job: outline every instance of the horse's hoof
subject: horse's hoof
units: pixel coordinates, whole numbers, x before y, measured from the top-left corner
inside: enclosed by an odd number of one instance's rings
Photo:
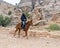
[[[20,36],[17,37],[20,38]]]
[[[15,37],[15,35],[12,36]]]
[[[28,37],[25,38],[28,39]]]
[[[27,36],[22,36],[25,37]]]
[[[25,37],[26,37],[27,40],[29,38],[26,36],[22,36]]]

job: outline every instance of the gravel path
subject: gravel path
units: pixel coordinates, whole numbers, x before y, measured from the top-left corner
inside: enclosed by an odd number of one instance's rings
[[[51,38],[43,37],[29,37],[29,39],[23,38],[24,37],[19,38],[17,37],[13,37],[13,35],[11,33],[10,35],[8,31],[6,31],[6,32],[2,30],[0,30],[0,48],[60,48],[60,39]]]

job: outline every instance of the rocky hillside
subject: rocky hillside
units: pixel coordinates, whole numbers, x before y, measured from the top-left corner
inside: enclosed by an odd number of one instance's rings
[[[10,11],[14,12],[14,6],[8,3],[3,1],[4,2],[0,2],[0,14],[8,15],[9,10]]]
[[[59,14],[60,13],[60,0],[36,0],[36,2],[35,2],[35,6],[32,12],[33,15],[32,15],[34,19],[33,19],[36,23],[42,15],[44,19],[43,20],[46,19],[48,21],[48,20],[51,20],[52,17],[53,20],[55,19],[53,19],[55,15],[55,14]],[[29,10],[30,11],[32,6],[32,1],[31,0],[21,0],[21,2],[18,5],[19,7],[22,8],[22,9],[25,8],[26,11]],[[42,11],[40,10],[41,7]],[[59,17],[59,15],[56,15],[57,16]],[[38,10],[37,8],[39,8]],[[39,1],[41,1],[39,2]],[[34,0],[35,1],[35,0]],[[29,9],[30,9],[30,10]],[[40,15],[39,15],[40,14]],[[55,18],[56,18],[56,17]]]
[[[0,14],[1,14],[5,16],[9,16],[11,19],[11,24],[14,24],[12,23],[16,24],[18,21],[18,17],[20,20],[19,16],[20,18],[20,10],[17,8],[15,8],[17,7],[4,1],[3,1],[1,2],[0,3]],[[9,10],[10,11],[13,13],[10,15],[8,15]]]
[[[41,1],[40,0],[36,0],[36,2],[35,2],[35,7],[33,11],[31,11],[32,15],[34,19],[33,19],[35,23],[37,21],[41,19],[40,17],[42,17],[43,19],[49,20],[50,18],[53,18],[52,16],[54,16],[54,14],[57,14],[60,13],[60,0],[52,0],[50,1],[50,0],[41,0]],[[10,15],[11,16],[11,20],[13,21],[11,23],[14,23],[14,24],[18,22],[20,22],[20,13],[22,12],[18,10],[18,8],[17,9],[15,8],[16,6],[14,6],[6,2],[4,2],[4,1],[0,2],[0,14],[7,15],[8,16],[8,13],[9,11],[12,11],[12,14]],[[31,10],[31,7],[32,7],[31,0],[21,0],[21,2],[18,5],[20,8],[25,9],[26,12],[28,10],[30,11]],[[40,1],[40,2],[39,2]],[[40,4],[39,4],[40,3]]]
[[[40,7],[43,9],[45,16],[51,15],[52,13],[50,12],[54,11],[53,14],[57,12],[55,11],[60,12],[60,0],[40,0],[36,0],[35,4],[35,6]],[[21,1],[18,5],[21,9],[21,7],[26,7],[26,8],[31,10],[32,1],[30,0],[27,1],[27,0],[24,1],[22,0]],[[40,1],[40,5],[39,2]],[[34,1],[35,1],[35,0],[34,0]]]

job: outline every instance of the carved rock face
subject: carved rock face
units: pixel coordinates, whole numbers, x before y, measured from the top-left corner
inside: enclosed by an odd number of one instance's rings
[[[39,21],[42,16],[41,12],[42,14],[42,10],[40,8],[35,7],[32,14],[33,18],[32,16],[33,20],[33,22],[35,22]],[[38,10],[40,9],[40,11]]]

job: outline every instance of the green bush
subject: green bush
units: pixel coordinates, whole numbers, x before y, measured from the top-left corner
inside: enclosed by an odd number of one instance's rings
[[[5,16],[3,20],[2,21],[2,26],[7,26],[10,22],[10,18],[6,16]]]
[[[8,15],[11,15],[12,13],[12,11],[10,11],[9,10]]]
[[[48,28],[48,29],[53,30],[60,30],[60,26],[56,24],[51,24]]]
[[[2,24],[3,16],[4,15],[0,14],[0,26]]]
[[[10,18],[6,16],[0,15],[0,25],[4,26],[4,27],[8,25],[10,22]]]
[[[30,14],[27,12],[26,15],[28,18]]]

